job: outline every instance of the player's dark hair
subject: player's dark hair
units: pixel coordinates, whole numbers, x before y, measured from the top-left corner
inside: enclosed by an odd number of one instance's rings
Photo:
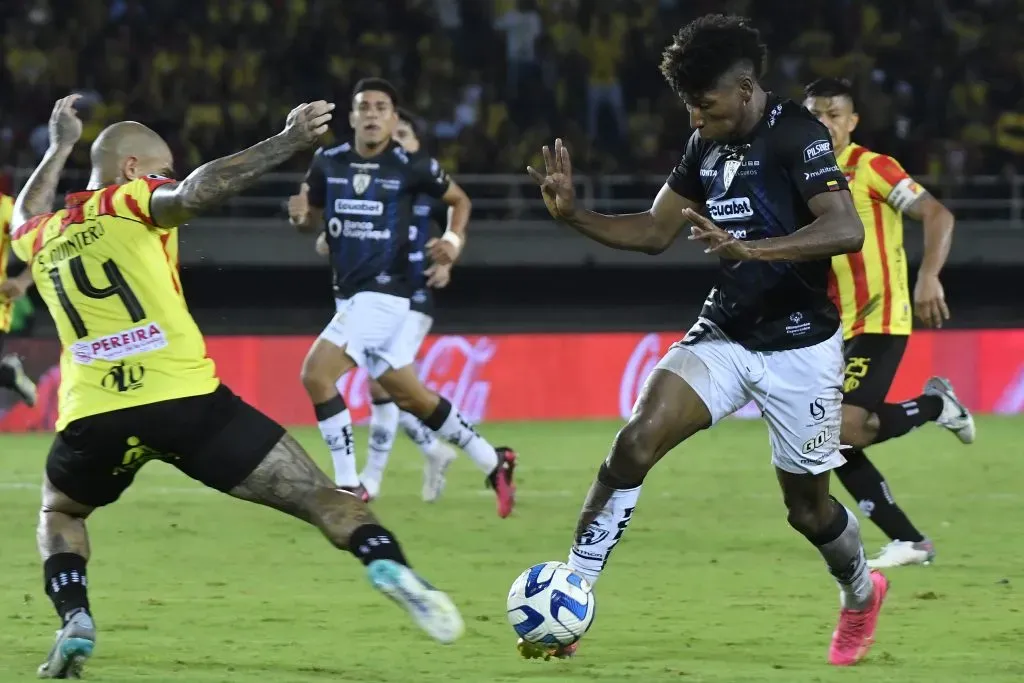
[[[390,82],[385,79],[376,77],[364,78],[358,81],[352,91],[352,99],[354,100],[357,95],[363,92],[370,91],[382,92],[388,95],[392,102],[393,106],[397,109],[399,105],[398,91]]]
[[[699,95],[713,89],[724,74],[739,64],[749,64],[756,80],[766,71],[767,49],[758,31],[743,17],[719,14],[708,14],[696,19],[685,26],[674,36],[673,41],[663,52],[660,69],[667,82],[677,95],[690,97]]]
[[[806,86],[804,92],[806,97],[823,97],[827,98],[836,97],[847,97],[856,110],[856,101],[854,97],[854,90],[851,82],[845,79],[831,78],[826,77],[817,79]]]
[[[417,138],[421,137],[421,131],[422,127],[418,118],[408,109],[401,107],[397,109],[397,113],[399,120],[406,123],[410,126]]]

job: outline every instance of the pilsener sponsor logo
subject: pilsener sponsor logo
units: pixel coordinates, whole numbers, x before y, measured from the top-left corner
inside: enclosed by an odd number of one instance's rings
[[[803,156],[805,162],[809,162],[832,151],[831,143],[827,140],[818,140],[813,142],[804,149]]]
[[[716,221],[721,221],[740,220],[752,217],[754,213],[749,198],[745,197],[740,197],[724,200],[712,200],[707,202],[708,213],[711,218]]]

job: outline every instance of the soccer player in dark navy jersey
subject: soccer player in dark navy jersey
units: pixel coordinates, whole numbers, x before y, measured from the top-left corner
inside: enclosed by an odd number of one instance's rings
[[[425,456],[422,496],[426,502],[435,502],[444,490],[446,469],[457,456],[453,449],[410,413],[401,411],[378,381],[370,382],[371,406],[367,463],[358,476],[372,499],[378,496],[399,425]],[[424,193],[417,197],[413,205],[413,216],[409,230],[408,277],[413,292],[410,298],[410,309],[399,335],[398,345],[407,350],[406,355],[414,358],[433,324],[434,298],[433,289],[446,287],[450,278],[451,264],[445,265],[430,262],[427,245],[437,227],[447,222],[448,205]],[[398,112],[399,120],[392,137],[411,155],[421,154],[421,142],[415,118],[408,110],[400,108]],[[325,231],[318,236],[317,252],[324,256],[330,256]]]
[[[767,56],[758,31],[741,18],[707,14],[684,27],[665,50],[660,71],[686,106],[694,129],[680,161],[646,213],[606,216],[576,206],[569,152],[557,139],[553,150],[544,149],[545,171],[530,170],[553,217],[588,237],[613,248],[658,254],[689,227],[690,237],[720,259],[719,278],[693,328],[665,356],[649,376],[627,424],[621,429],[585,501],[569,558],[570,567],[595,582],[630,521],[646,474],[668,451],[754,400],[768,425],[772,457],[791,525],[818,549],[841,589],[842,609],[829,652],[831,664],[855,664],[869,649],[888,583],[883,576],[867,568],[856,516],[829,495],[829,472],[843,463],[839,441],[843,354],[839,315],[826,292],[831,256],[860,250],[865,234],[832,151],[828,131],[797,103],[785,101],[763,90],[759,82]],[[524,656],[566,656],[575,648],[555,650],[520,643]]]
[[[395,87],[383,79],[363,79],[354,88],[349,122],[354,130],[354,141],[317,151],[303,184],[309,188],[289,200],[290,222],[302,231],[325,230],[333,272],[337,313],[308,352],[302,370],[302,380],[313,403],[322,435],[332,454],[337,485],[368,500],[371,496],[359,478],[355,458],[350,413],[337,388],[337,380],[356,366],[364,367],[393,399],[398,408],[409,412],[444,439],[462,448],[487,475],[487,482],[496,492],[498,515],[507,518],[514,505],[513,469],[516,455],[510,448],[493,448],[447,400],[421,384],[413,364],[416,349],[403,342],[402,329],[406,323],[415,286],[410,277],[409,258],[414,203],[419,195],[430,195],[451,207],[445,234],[425,245],[435,263],[449,266],[459,255],[471,205],[464,191],[448,177],[436,160],[424,154],[412,154],[391,138],[398,122]]]

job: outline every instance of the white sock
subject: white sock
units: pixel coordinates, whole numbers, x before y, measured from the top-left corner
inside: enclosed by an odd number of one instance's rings
[[[868,606],[872,597],[874,586],[871,580],[860,535],[859,523],[856,516],[848,509],[842,506],[847,516],[846,525],[842,533],[835,539],[817,547],[827,564],[841,591],[841,604],[848,609],[861,610]]]
[[[340,396],[315,406],[316,414],[321,434],[330,451],[334,467],[336,485],[340,487],[354,488],[360,484],[355,461],[353,432],[350,413]]]
[[[576,539],[571,549],[567,563],[572,569],[594,584],[605,566],[611,553],[623,535],[630,522],[639,497],[642,486],[629,489],[613,489],[610,497],[595,519],[589,525],[580,537]],[[600,482],[595,482],[594,487],[604,487]]]
[[[370,410],[368,458],[361,477],[364,483],[369,480],[378,485],[381,481],[393,446],[398,426],[400,410],[394,402],[389,400],[383,403],[373,403]]]
[[[435,430],[437,434],[447,441],[463,450],[485,474],[489,475],[496,470],[499,462],[498,456],[493,446],[480,436],[460,412],[443,397],[434,415],[444,414],[447,409],[447,415],[440,427]]]
[[[439,458],[442,442],[437,439],[434,432],[427,427],[417,418],[413,415],[404,411],[400,413],[399,423],[404,432],[415,444],[425,456],[432,458]]]

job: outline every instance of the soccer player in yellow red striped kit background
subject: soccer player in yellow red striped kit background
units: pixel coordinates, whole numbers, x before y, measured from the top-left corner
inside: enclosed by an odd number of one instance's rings
[[[805,87],[805,105],[829,129],[837,163],[847,178],[854,202],[865,228],[865,241],[861,252],[834,257],[829,289],[843,319],[846,358],[841,438],[847,463],[835,472],[862,510],[891,540],[869,564],[876,568],[930,563],[935,556],[934,544],[914,526],[896,503],[885,479],[865,454],[865,447],[897,437],[932,421],[952,431],[965,445],[974,442],[974,419],[957,398],[949,381],[935,376],[927,381],[922,395],[896,404],[885,401],[911,333],[913,313],[928,327],[939,328],[950,317],[939,275],[951,247],[954,215],[910,176],[894,158],[873,151],[850,141],[859,120],[850,83],[824,77]],[[924,223],[924,252],[911,304],[903,238],[903,215]]]
[[[0,354],[3,350],[4,338],[11,330],[15,300],[24,295],[32,284],[31,271],[26,267],[18,277],[7,278],[7,271],[10,265],[11,243],[10,237],[14,198],[0,193]],[[34,405],[36,398],[36,386],[25,372],[19,357],[10,354],[0,359],[0,389],[10,389],[29,405]]]

